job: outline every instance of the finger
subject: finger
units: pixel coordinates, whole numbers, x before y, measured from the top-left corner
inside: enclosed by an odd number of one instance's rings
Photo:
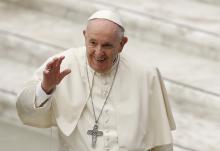
[[[67,70],[62,71],[60,74],[58,82],[59,84],[62,80],[62,79],[70,73],[71,73],[71,70],[69,69],[65,69]]]
[[[43,73],[46,77],[50,72],[50,70],[49,69],[45,69],[43,72]]]
[[[65,57],[66,56],[61,56],[59,59],[58,63],[59,67],[60,65],[64,59]]]
[[[52,69],[53,65],[53,61],[51,61],[47,63],[46,66],[46,70],[51,69]]]
[[[57,61],[56,64],[56,69],[58,69],[59,71],[60,67],[60,66],[62,62],[65,57],[66,56],[60,56]]]
[[[52,68],[55,69],[56,67],[57,61],[60,60],[56,57],[52,60],[53,64],[52,62]]]
[[[60,64],[61,60],[65,57],[62,56],[60,57],[59,57],[55,60],[54,61],[53,67],[53,71],[60,73]]]

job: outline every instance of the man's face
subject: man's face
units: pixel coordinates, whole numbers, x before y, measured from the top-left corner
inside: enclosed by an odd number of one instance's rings
[[[89,20],[86,30],[82,33],[84,33],[87,55],[88,62],[91,68],[93,68],[96,72],[103,73],[109,71],[113,65],[114,61],[119,53],[121,52],[124,45],[127,41],[127,38],[126,38],[121,35],[119,27],[114,23],[110,21],[102,19],[95,19],[90,21]]]

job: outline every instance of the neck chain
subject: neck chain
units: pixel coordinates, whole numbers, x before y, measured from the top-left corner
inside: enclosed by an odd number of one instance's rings
[[[88,130],[87,133],[88,135],[92,135],[92,147],[94,148],[96,144],[97,136],[102,136],[103,134],[103,132],[102,131],[98,131],[98,123],[103,111],[104,107],[106,104],[108,99],[114,83],[116,75],[117,75],[118,68],[120,60],[120,57],[117,58],[119,59],[117,63],[116,68],[113,79],[112,78],[112,82],[108,92],[106,96],[105,100],[103,104],[100,112],[98,116],[98,118],[96,115],[94,105],[92,93],[94,85],[94,78],[96,74],[96,72],[94,72],[92,79],[92,83],[90,84],[89,76],[88,72],[87,61],[86,62],[86,68],[87,78],[89,86],[89,98],[91,98],[92,105],[94,117],[95,119],[95,123],[93,129],[94,130]]]

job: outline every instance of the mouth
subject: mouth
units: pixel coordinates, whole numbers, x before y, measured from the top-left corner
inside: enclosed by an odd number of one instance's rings
[[[96,61],[101,63],[105,61],[107,59],[105,58],[95,58]]]

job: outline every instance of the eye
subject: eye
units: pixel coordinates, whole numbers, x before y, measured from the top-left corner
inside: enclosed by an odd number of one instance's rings
[[[95,45],[95,42],[93,41],[89,43],[93,44],[91,45]]]
[[[109,43],[103,45],[104,48],[109,49],[113,48],[113,45],[111,44],[107,44]]]
[[[93,47],[97,46],[96,45],[96,42],[94,41],[89,41],[89,45]]]

